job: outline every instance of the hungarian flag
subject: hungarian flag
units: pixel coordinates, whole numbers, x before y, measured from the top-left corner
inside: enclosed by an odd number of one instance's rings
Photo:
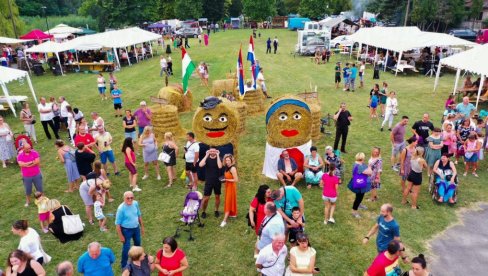
[[[182,47],[182,83],[185,96],[188,90],[188,82],[192,73],[195,69],[196,67],[194,63],[192,61],[185,49],[185,48]]]
[[[242,48],[241,46],[239,53],[237,63],[237,71],[238,85],[239,89],[240,97],[243,98],[245,94],[244,85],[244,72],[243,67],[242,52]]]
[[[253,86],[255,90],[256,88],[256,80],[258,71],[256,70],[258,69],[257,66],[255,58],[254,49],[254,44],[252,35],[251,34],[250,38],[247,56],[247,60],[251,62],[251,70],[253,78]]]

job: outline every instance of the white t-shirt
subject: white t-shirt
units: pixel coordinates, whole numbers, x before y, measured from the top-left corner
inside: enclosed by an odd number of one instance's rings
[[[290,249],[290,256],[294,255],[296,262],[296,267],[299,269],[305,269],[309,266],[311,258],[316,255],[316,251],[311,247],[309,247],[307,251],[304,252],[299,249],[298,246],[296,246]],[[293,272],[289,275],[294,276],[311,276],[314,274],[308,273],[310,274],[297,273],[293,273]]]
[[[105,87],[106,85],[105,86],[105,81],[104,77],[98,77],[97,80],[97,86],[100,87]]]
[[[18,248],[19,249],[29,254],[36,260],[42,257],[43,257],[42,253],[40,250],[40,238],[38,234],[33,228],[29,227],[26,235],[20,239],[20,242]]]
[[[278,255],[273,251],[272,244],[269,244],[260,251],[257,259],[255,264],[260,264],[264,267],[261,269],[261,273],[265,275],[284,275],[285,269],[285,262],[287,254],[287,248],[285,244],[278,254]]]
[[[163,68],[167,68],[167,62],[165,58],[161,58],[163,59],[160,59],[160,67]]]
[[[54,114],[52,111],[52,103],[50,103],[46,102],[44,106],[40,102],[38,105],[38,110],[40,113],[40,120],[43,121],[49,121],[53,119],[54,115]],[[47,113],[41,113],[41,109],[43,111],[51,111]]]
[[[61,104],[60,107],[60,113],[61,117],[68,117],[68,112],[66,108],[69,104],[65,99]]]
[[[397,108],[398,104],[397,99],[395,98],[388,97],[386,103],[386,107],[385,112],[388,112],[396,108]]]
[[[185,146],[187,149],[187,150],[185,154],[185,161],[188,163],[193,163],[195,159],[195,155],[199,152],[199,143],[195,141],[193,144],[189,141],[188,140]]]
[[[361,65],[359,71],[360,73],[361,71],[364,75],[365,69],[365,65]]]
[[[262,73],[260,71],[257,76],[258,83],[259,82],[264,82],[265,80],[265,79]]]

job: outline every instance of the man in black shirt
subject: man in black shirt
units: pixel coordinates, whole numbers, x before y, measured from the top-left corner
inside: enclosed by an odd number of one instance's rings
[[[429,131],[431,131],[434,129],[434,125],[429,120],[429,113],[424,113],[423,116],[422,120],[415,122],[413,126],[412,127],[412,131],[415,136],[416,136],[418,143],[418,145],[424,147],[428,144],[426,140],[429,136]]]
[[[345,145],[346,145],[348,130],[349,125],[352,120],[352,116],[350,112],[346,109],[346,105],[345,103],[341,103],[339,111],[333,117],[336,122],[336,135],[334,143],[334,150],[337,150],[339,142],[340,141],[342,135],[341,152],[346,153]]]
[[[205,172],[205,178],[204,195],[202,205],[202,218],[206,218],[206,210],[208,203],[210,197],[213,189],[215,196],[215,217],[218,217],[220,215],[219,210],[222,181],[221,183],[220,177],[222,176],[222,163],[219,157],[219,152],[216,148],[211,148],[206,151],[205,157],[199,162],[199,167],[204,168]]]

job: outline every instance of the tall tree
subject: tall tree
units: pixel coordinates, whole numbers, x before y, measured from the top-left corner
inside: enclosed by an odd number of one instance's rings
[[[175,0],[159,0],[158,7],[158,13],[161,18],[168,19],[174,18],[176,17],[175,12]]]
[[[19,9],[17,5],[15,0],[0,0],[0,36],[11,37],[18,37],[23,31],[24,24],[19,15]],[[12,14],[12,18],[10,15],[10,10]]]
[[[375,13],[379,13],[379,18],[385,21],[398,24],[404,16],[405,10],[406,1],[400,0],[375,0],[370,2],[367,6],[367,10]]]
[[[231,0],[231,3],[228,9],[228,15],[231,17],[237,17],[241,15],[243,10],[243,5],[241,0]]]
[[[298,10],[300,15],[304,17],[307,17],[315,19],[324,17],[324,15],[328,12],[327,7],[323,0],[302,0],[300,3],[299,10]]]
[[[352,5],[351,0],[331,0],[328,2],[329,8],[328,13],[333,14],[338,14],[343,11],[348,11],[352,9]],[[355,0],[356,2],[359,0]]]
[[[260,21],[265,20],[270,16],[275,16],[277,12],[276,7],[276,0],[242,0],[244,14],[254,20]]]
[[[18,7],[21,15],[24,16],[43,16],[44,12],[48,15],[63,15],[74,14],[82,4],[82,0],[17,0]],[[45,12],[41,7],[46,6]]]
[[[295,14],[298,13],[299,8],[301,1],[302,0],[284,0],[284,2],[287,13]]]
[[[181,20],[192,19],[197,19],[201,16],[203,12],[202,7],[202,1],[200,0],[176,0],[175,9],[175,14],[177,18]]]
[[[287,8],[286,10],[285,0],[276,0],[276,3],[277,15],[282,16],[286,16],[288,13]]]
[[[211,22],[215,22],[220,20],[224,17],[225,7],[224,9],[225,0],[205,0],[205,5],[203,5],[203,17],[207,18]]]

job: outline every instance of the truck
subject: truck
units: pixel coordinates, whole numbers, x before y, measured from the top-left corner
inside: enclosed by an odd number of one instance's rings
[[[292,18],[288,18],[288,29],[291,30],[295,31],[296,30],[303,30],[305,25],[305,22],[312,21],[308,18],[305,18],[296,17]]]
[[[323,50],[325,49],[329,49],[330,39],[330,33],[326,30],[315,31],[307,30],[297,31],[298,38],[298,42],[295,48],[295,52],[300,55],[314,55],[317,49]]]
[[[476,43],[483,44],[488,43],[488,29],[480,29],[477,34]]]

